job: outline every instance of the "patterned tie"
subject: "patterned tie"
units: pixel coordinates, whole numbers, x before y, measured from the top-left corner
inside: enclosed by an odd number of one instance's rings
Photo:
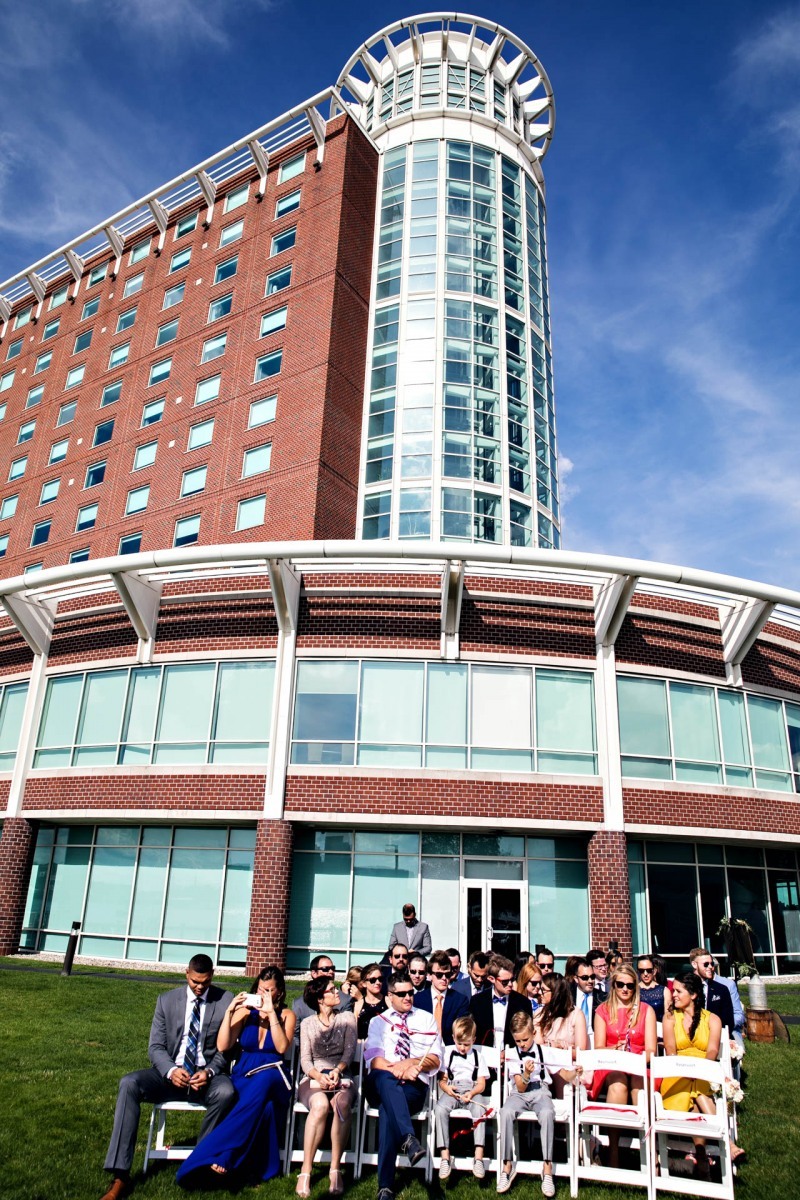
[[[197,1060],[200,1035],[200,1018],[201,998],[197,997],[194,1003],[190,1020],[186,1049],[184,1059],[184,1068],[191,1077],[195,1074],[197,1067]]]
[[[405,1018],[403,1018],[398,1028],[398,1033],[396,1047],[396,1052],[399,1060],[404,1060],[409,1058],[411,1049],[410,1034]]]
[[[440,1036],[442,1032],[442,1020],[443,1000],[441,995],[436,995],[436,1005],[434,1015]]]

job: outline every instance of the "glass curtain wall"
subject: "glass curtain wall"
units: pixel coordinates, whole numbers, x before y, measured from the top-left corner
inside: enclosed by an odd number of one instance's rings
[[[0,688],[0,771],[12,771],[18,746],[28,688],[27,682],[8,684]]]
[[[82,922],[78,953],[112,958],[184,964],[193,953],[206,952],[220,965],[241,965],[245,963],[256,831],[254,827],[82,826],[39,829],[25,912],[20,949],[64,952],[73,920]]]

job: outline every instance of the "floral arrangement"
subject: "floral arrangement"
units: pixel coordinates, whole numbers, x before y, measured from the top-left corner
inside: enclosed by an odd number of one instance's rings
[[[711,1084],[712,1090],[715,1094],[719,1094],[722,1089],[725,1100],[729,1103],[738,1104],[742,1102],[744,1098],[744,1093],[738,1081],[728,1077],[726,1077],[722,1085],[716,1084]]]

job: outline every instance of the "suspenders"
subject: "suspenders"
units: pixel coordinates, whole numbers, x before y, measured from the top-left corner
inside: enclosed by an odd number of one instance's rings
[[[448,1081],[452,1084],[454,1077],[454,1073],[452,1069],[452,1059],[457,1056],[468,1061],[468,1057],[453,1049],[449,1056],[448,1060],[447,1071]],[[470,1053],[473,1059],[472,1082],[474,1083],[478,1080],[479,1059],[477,1050],[473,1047]]]

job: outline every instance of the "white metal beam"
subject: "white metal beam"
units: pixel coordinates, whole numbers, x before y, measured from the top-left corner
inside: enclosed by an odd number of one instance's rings
[[[300,591],[302,580],[302,575],[294,570],[289,560],[270,558],[267,563],[272,599],[278,625],[280,632],[284,634],[294,633],[297,629]]]
[[[384,36],[383,41],[388,56],[391,62],[393,69],[397,72],[399,65],[399,60],[396,49],[388,36]]]
[[[216,185],[204,169],[201,169],[196,172],[195,178],[199,188],[208,206],[206,216],[204,222],[204,227],[209,228],[213,214],[216,191]]]
[[[504,34],[498,32],[488,52],[487,69],[490,73],[493,70],[505,45],[506,39]]]
[[[595,600],[595,636],[597,644],[608,647],[614,645],[623,623],[638,582],[638,575],[619,574],[612,576],[600,589]]]
[[[445,564],[442,574],[441,587],[441,651],[444,658],[450,660],[458,659],[459,652],[459,628],[464,586],[465,565],[464,561],[448,560]]]
[[[254,163],[259,173],[259,186],[256,193],[257,199],[262,199],[265,193],[269,163],[269,154],[257,139],[254,139],[247,145]]]
[[[307,116],[317,147],[317,153],[315,163],[320,166],[324,156],[326,124],[316,109],[308,109]]]
[[[112,573],[112,580],[137,636],[141,642],[151,642],[154,638],[159,611],[162,588],[161,584],[147,581],[130,571],[121,571]]]
[[[148,207],[159,231],[159,237],[156,249],[156,255],[160,254],[163,248],[169,219],[169,214],[166,208],[156,197],[148,201]]]
[[[775,607],[774,603],[754,598],[749,598],[740,601],[731,609],[722,626],[722,640],[725,665],[740,666],[754,644],[759,634],[769,619]]]
[[[84,259],[72,249],[68,249],[64,251],[64,257],[73,276],[74,284],[72,291],[72,299],[74,300],[78,293],[79,288],[85,265]]]
[[[27,274],[26,279],[37,302],[41,306],[45,296],[46,290],[46,285],[41,276],[32,271]]]
[[[5,296],[0,295],[0,319],[3,323],[7,323],[10,318],[12,310],[12,306]]]
[[[44,656],[48,655],[54,622],[54,607],[48,603],[29,599],[21,595],[2,595],[0,599],[0,603],[11,620],[34,654]]]
[[[124,240],[118,229],[112,224],[108,224],[103,231],[108,241],[110,247],[114,255],[115,260],[111,275],[112,281],[118,275],[122,257],[124,252]]]

